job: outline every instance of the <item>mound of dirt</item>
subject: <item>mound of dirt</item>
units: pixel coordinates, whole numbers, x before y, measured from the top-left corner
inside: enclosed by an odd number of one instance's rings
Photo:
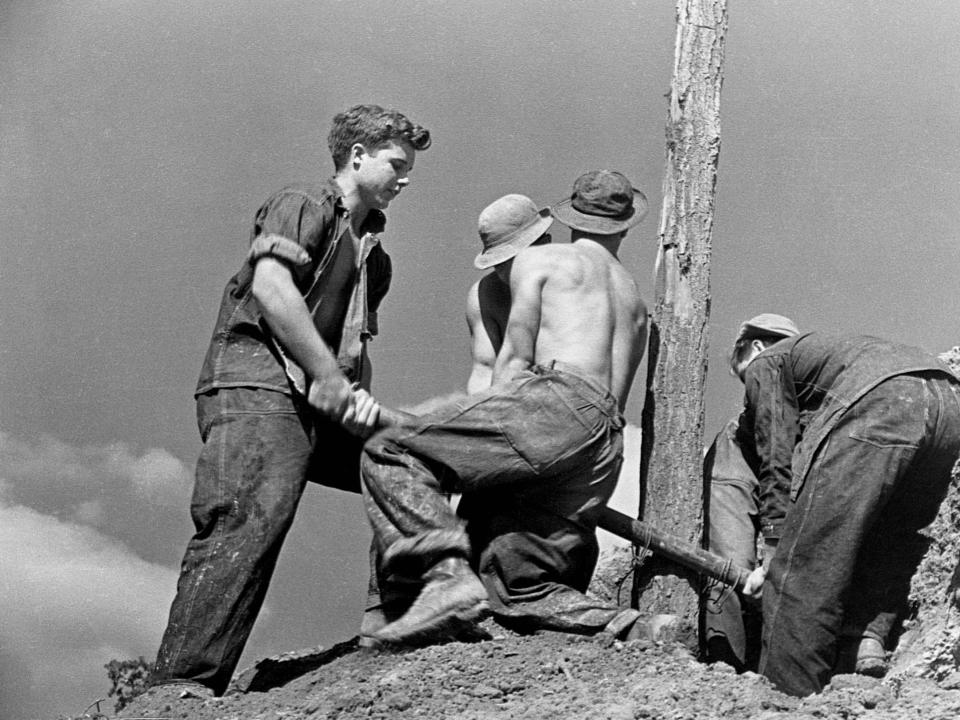
[[[206,699],[173,688],[153,689],[136,699],[120,716],[130,718],[189,718],[193,720],[327,719],[370,718],[383,719],[434,718],[538,720],[601,720],[804,719],[863,718],[945,720],[960,717],[960,691],[950,683],[911,677],[894,687],[863,676],[839,675],[823,694],[800,700],[781,694],[756,674],[736,675],[727,664],[700,664],[685,646],[675,643],[661,644],[643,640],[623,643],[604,636],[590,638],[552,633],[520,637],[486,623],[492,638],[474,643],[454,643],[398,652],[359,649],[350,641],[330,661],[274,687]],[[299,664],[323,651],[300,653]]]
[[[239,674],[224,698],[203,698],[174,687],[152,689],[139,697],[119,715],[128,718],[188,718],[198,720],[318,720],[435,718],[537,720],[775,720],[901,719],[952,720],[960,716],[960,673],[949,656],[955,624],[926,622],[929,632],[916,636],[910,656],[886,681],[855,675],[838,675],[822,694],[799,700],[776,691],[764,678],[750,672],[739,676],[726,664],[708,665],[698,662],[688,642],[617,641],[606,635],[591,638],[547,632],[523,637],[505,630],[488,620],[483,625],[486,639],[399,651],[359,649],[354,639],[327,649],[314,648],[265,659]],[[630,573],[631,553],[622,549],[605,556],[592,585],[594,594],[624,601],[623,579]],[[945,570],[930,554],[916,581],[920,613],[913,623],[942,616],[948,593],[931,592]],[[947,560],[949,551],[936,557]]]

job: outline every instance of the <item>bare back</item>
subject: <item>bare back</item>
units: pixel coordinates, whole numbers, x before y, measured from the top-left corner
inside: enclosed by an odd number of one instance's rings
[[[514,260],[510,275],[511,303],[509,318],[494,370],[494,381],[506,380],[530,365],[557,360],[573,365],[611,391],[617,397],[621,410],[625,404],[633,379],[645,349],[647,328],[647,312],[634,281],[613,253],[602,244],[589,239],[581,239],[569,245],[546,245],[524,249]]]

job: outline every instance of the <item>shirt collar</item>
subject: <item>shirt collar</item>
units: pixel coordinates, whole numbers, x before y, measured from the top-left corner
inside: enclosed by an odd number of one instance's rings
[[[377,234],[382,233],[385,227],[386,218],[384,213],[377,209],[371,209],[368,213],[360,230],[361,237],[367,233]],[[326,182],[332,195],[335,199],[335,206],[341,212],[345,212],[343,193],[333,177]]]

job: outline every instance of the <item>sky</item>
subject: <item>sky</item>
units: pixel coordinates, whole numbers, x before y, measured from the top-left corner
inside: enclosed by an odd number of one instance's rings
[[[109,659],[155,655],[190,530],[188,503],[199,445],[192,394],[224,284],[242,263],[254,212],[265,198],[287,183],[326,179],[333,171],[324,142],[333,114],[361,101],[395,107],[432,131],[434,146],[418,155],[410,186],[389,210],[384,243],[394,262],[394,284],[381,312],[381,334],[373,345],[375,395],[388,405],[407,406],[463,387],[470,364],[463,310],[477,249],[476,220],[481,208],[503,194],[521,191],[543,207],[565,197],[578,174],[597,168],[620,170],[649,196],[652,211],[624,242],[621,258],[652,306],[666,111],[675,36],[673,3],[664,0],[568,1],[320,0],[312,2],[78,0],[40,3],[7,0],[0,5],[0,425],[0,708],[9,719],[77,714],[106,692]],[[877,334],[939,352],[960,344],[960,91],[960,5],[953,0],[890,3],[873,0],[731,0],[721,112],[722,138],[712,259],[706,434],[711,435],[739,408],[740,386],[726,371],[725,354],[740,321],[760,312],[786,313],[805,329]],[[357,497],[311,486],[305,497],[241,667],[269,654],[344,640],[356,633],[365,585],[369,532]],[[628,405],[628,420],[639,423],[642,373]]]

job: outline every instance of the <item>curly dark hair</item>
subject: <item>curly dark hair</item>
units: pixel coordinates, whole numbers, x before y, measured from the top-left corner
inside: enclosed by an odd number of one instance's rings
[[[352,146],[358,142],[370,150],[388,141],[403,138],[417,151],[424,151],[431,146],[430,131],[414,123],[398,111],[371,104],[360,104],[338,114],[334,117],[328,137],[328,144],[337,172],[345,166]]]

